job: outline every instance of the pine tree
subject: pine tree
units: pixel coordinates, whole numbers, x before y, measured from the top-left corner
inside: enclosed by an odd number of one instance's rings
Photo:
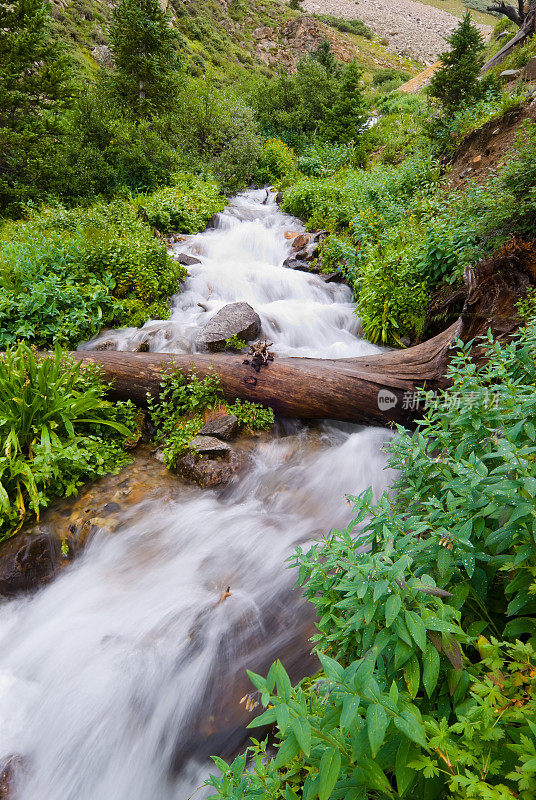
[[[61,125],[61,114],[72,94],[72,70],[69,60],[58,43],[51,36],[49,6],[45,0],[15,0],[11,3],[0,2],[0,209],[15,212],[16,206],[34,195],[37,183],[60,133]]]
[[[480,32],[472,23],[469,11],[467,11],[463,19],[455,30],[447,40],[450,45],[450,50],[441,54],[440,59],[442,63],[441,67],[437,70],[430,83],[429,94],[440,102],[446,113],[450,115],[456,111],[464,104],[471,104],[477,101],[481,95],[481,88],[478,78],[483,62],[482,56],[484,45]]]
[[[121,0],[113,13],[110,31],[110,41],[115,67],[111,80],[116,93],[127,108],[137,116],[149,117],[172,108],[177,94],[180,64],[178,52],[178,36],[170,24],[170,17],[163,12],[158,0]]]
[[[312,58],[313,58],[323,65],[327,72],[331,74],[336,74],[340,70],[331,45],[328,40],[324,40],[317,50],[310,54]]]
[[[321,136],[330,141],[344,143],[357,139],[363,130],[363,126],[367,118],[361,84],[362,73],[357,61],[355,58],[341,70],[339,81],[334,86],[334,100],[319,131]]]

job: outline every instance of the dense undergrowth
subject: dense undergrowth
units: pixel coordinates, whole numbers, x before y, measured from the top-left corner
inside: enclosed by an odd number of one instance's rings
[[[275,723],[276,741],[273,749],[258,743],[230,766],[217,759],[222,775],[209,781],[221,800],[284,798],[288,800],[391,798],[477,798],[484,800],[533,797],[536,790],[536,698],[534,498],[536,494],[536,321],[532,321],[516,342],[506,345],[487,341],[488,363],[478,370],[472,362],[469,347],[461,345],[450,366],[451,389],[428,398],[428,410],[413,436],[402,429],[390,445],[391,466],[400,472],[393,490],[374,503],[371,489],[355,500],[356,518],[345,531],[333,531],[306,552],[299,548],[291,564],[298,569],[298,583],[317,610],[317,634],[315,638],[323,673],[292,687],[281,662],[274,663],[266,678],[250,675],[266,710],[250,727]],[[247,757],[253,767],[244,772]]]
[[[72,495],[85,482],[118,470],[130,460],[123,446],[136,437],[137,411],[131,402],[110,403],[103,398],[107,387],[100,380],[98,368],[86,368],[66,358],[58,347],[53,358],[38,358],[34,350],[23,343],[14,348],[7,348],[0,361],[0,542],[12,535],[29,519],[37,516],[54,498]]]

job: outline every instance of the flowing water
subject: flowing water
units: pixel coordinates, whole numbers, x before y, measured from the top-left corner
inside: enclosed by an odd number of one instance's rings
[[[0,605],[0,759],[15,754],[21,757],[13,800],[186,800],[203,781],[211,753],[231,757],[247,738],[244,728],[251,715],[239,701],[251,688],[244,670],[264,671],[279,656],[295,680],[316,667],[308,643],[312,622],[310,609],[292,588],[296,576],[284,564],[296,545],[349,521],[352,513],[344,498],[372,484],[379,493],[390,481],[381,447],[388,437],[386,430],[325,422],[311,430],[295,421],[280,422],[275,436],[253,448],[248,471],[220,492],[178,487],[171,497],[156,493],[125,513],[115,534],[95,538],[80,558],[52,584],[32,596]],[[208,231],[188,238],[175,249],[196,255],[201,263],[191,267],[182,293],[176,296],[170,321],[151,321],[142,328],[105,333],[86,346],[134,350],[143,342],[153,351],[191,352],[196,332],[225,303],[247,300],[261,316],[263,334],[272,340],[277,354],[323,357],[352,357],[376,350],[360,338],[349,289],[281,266],[291,248],[284,231],[302,229],[298,222],[280,212],[271,193],[261,189],[236,197]],[[203,788],[194,797],[207,796]]]

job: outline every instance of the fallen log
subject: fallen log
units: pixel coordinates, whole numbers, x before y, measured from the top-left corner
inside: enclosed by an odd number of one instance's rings
[[[494,67],[500,64],[508,57],[515,47],[524,43],[527,39],[535,34],[535,27],[536,17],[534,13],[529,13],[520,28],[512,38],[491,58],[485,63],[481,69],[481,74],[484,74]]]
[[[112,351],[79,351],[70,355],[84,363],[101,364],[105,380],[112,382],[111,395],[119,399],[129,398],[140,404],[146,403],[147,394],[158,395],[163,372],[171,366],[186,374],[194,370],[203,378],[212,369],[219,375],[224,396],[231,401],[237,398],[259,402],[273,407],[276,412],[285,416],[312,419],[328,418],[357,423],[409,423],[416,412],[412,399],[413,392],[422,387],[433,390],[446,384],[446,374],[452,343],[457,339],[468,341],[485,334],[490,328],[497,338],[508,338],[519,326],[516,304],[536,283],[536,249],[535,244],[512,240],[493,256],[466,272],[467,297],[460,318],[447,329],[430,340],[410,348],[351,359],[276,358],[256,372],[249,363],[243,363],[243,357],[235,354],[177,354]]]

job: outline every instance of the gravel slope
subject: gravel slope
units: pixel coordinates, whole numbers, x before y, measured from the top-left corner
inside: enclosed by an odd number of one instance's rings
[[[459,23],[459,19],[448,12],[413,0],[358,0],[304,0],[303,7],[307,12],[319,14],[329,14],[350,19],[361,19],[378,35],[388,41],[389,47],[401,55],[407,56],[426,64],[434,63],[445,48],[445,39]],[[483,25],[478,25],[483,33],[488,33],[491,29]]]

